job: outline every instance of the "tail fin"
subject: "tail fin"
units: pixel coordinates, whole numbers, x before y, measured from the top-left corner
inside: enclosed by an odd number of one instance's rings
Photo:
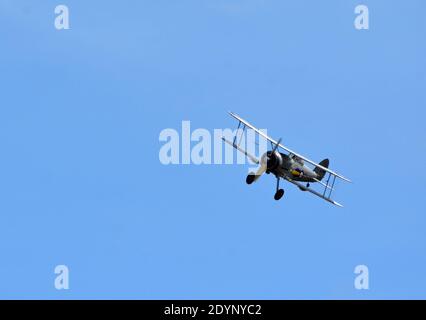
[[[318,174],[318,179],[321,180],[322,180],[326,172],[326,171],[318,167],[315,167],[314,172]],[[323,167],[328,168],[329,166],[329,159],[324,159],[318,164],[321,165]]]

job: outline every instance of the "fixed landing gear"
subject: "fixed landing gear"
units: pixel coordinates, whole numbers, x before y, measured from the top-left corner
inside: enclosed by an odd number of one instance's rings
[[[276,194],[275,192],[274,198],[275,200],[279,200],[283,197],[284,193],[284,190],[279,188],[279,184],[280,178],[278,177],[277,176]],[[252,172],[248,174],[246,178],[246,183],[250,185],[251,184],[256,180],[256,176],[255,173]]]
[[[284,190],[282,189],[278,189],[280,190],[277,190],[274,196],[275,201],[276,200],[280,200],[284,194]]]
[[[252,184],[254,182],[255,178],[255,174],[254,173],[250,173],[247,175],[246,182],[248,184]]]
[[[276,200],[280,200],[284,194],[284,190],[283,189],[279,189],[279,180],[281,179],[277,178],[277,181],[276,192],[274,196],[275,201]]]

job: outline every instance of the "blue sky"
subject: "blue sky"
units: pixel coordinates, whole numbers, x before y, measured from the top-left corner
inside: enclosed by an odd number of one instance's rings
[[[335,299],[426,298],[426,218],[424,209],[426,148],[425,129],[426,82],[425,1],[331,1],[226,0],[140,1],[12,1],[0,0],[0,150],[0,298],[36,298],[59,299],[79,298],[180,299],[221,298],[279,299],[296,298]],[[180,129],[182,120],[190,120],[192,128],[228,128],[236,125],[225,111],[232,110],[299,152],[317,161],[329,156],[332,168],[355,181],[351,184],[340,183],[334,197],[346,206],[340,209],[285,184],[286,194],[280,202],[272,200],[276,181],[268,175],[249,187],[245,183],[246,167],[241,165],[162,165],[157,157],[160,149],[159,133],[166,128]],[[59,4],[69,5],[71,30],[54,29],[54,7]],[[354,7],[362,2],[370,9],[370,30],[354,29]],[[54,286],[54,268],[63,263],[70,269],[70,290],[57,291]],[[370,290],[354,289],[354,267],[360,264],[368,265]]]

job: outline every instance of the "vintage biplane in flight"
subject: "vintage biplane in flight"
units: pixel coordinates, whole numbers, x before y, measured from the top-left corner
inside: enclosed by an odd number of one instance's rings
[[[309,192],[335,205],[342,207],[342,205],[331,198],[331,194],[334,189],[336,178],[349,182],[350,180],[335,172],[329,169],[329,159],[324,159],[318,164],[293,151],[281,144],[281,139],[276,141],[234,113],[229,112],[231,116],[235,118],[239,122],[237,131],[232,142],[223,137],[224,141],[246,155],[251,161],[259,165],[258,171],[249,173],[246,179],[247,184],[252,184],[264,173],[275,175],[277,181],[274,199],[279,200],[284,194],[284,190],[279,188],[279,184],[281,178],[297,186],[300,190]],[[254,130],[257,134],[266,139],[271,143],[271,150],[266,152],[259,160],[240,146],[241,142],[241,138],[247,128]],[[317,183],[323,187],[322,191],[315,190],[311,187],[311,183]],[[236,136],[241,134],[240,139]],[[280,152],[281,149],[287,153]]]

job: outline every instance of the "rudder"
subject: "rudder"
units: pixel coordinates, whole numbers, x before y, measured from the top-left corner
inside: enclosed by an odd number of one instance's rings
[[[326,172],[326,171],[318,167],[315,167],[314,172],[318,174],[318,179],[321,180],[322,180]],[[318,164],[321,166],[327,168],[329,167],[329,159],[324,159]]]

